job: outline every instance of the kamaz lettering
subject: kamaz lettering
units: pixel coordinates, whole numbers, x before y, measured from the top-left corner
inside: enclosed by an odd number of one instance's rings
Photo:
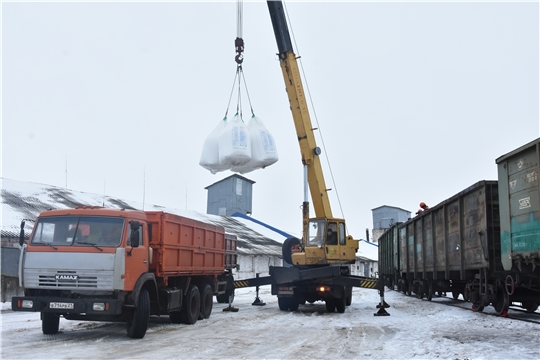
[[[57,274],[56,276],[55,274],[55,279],[58,280],[62,281],[63,280],[73,281],[74,280],[78,280],[78,275],[61,275]]]

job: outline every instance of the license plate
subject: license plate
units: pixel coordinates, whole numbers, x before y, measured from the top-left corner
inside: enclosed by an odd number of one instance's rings
[[[281,295],[294,295],[294,288],[292,287],[280,287],[278,290],[278,294]]]
[[[281,290],[277,293],[280,295],[294,295],[294,291],[292,290]]]
[[[74,303],[53,302],[52,302],[51,302],[49,306],[49,308],[54,309],[74,309]]]

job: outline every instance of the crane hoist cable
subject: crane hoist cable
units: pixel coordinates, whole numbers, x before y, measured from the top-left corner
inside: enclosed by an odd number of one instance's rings
[[[239,67],[242,65],[243,59],[244,44],[243,37],[243,0],[237,0],[237,36],[235,40],[235,45],[236,53],[235,60]]]
[[[227,117],[231,101],[235,88],[237,79],[238,79],[237,112],[242,119],[242,112],[241,89],[242,79],[244,85],[250,108],[252,114],[254,117],[254,113],[249,94],[242,65],[244,58],[243,51],[244,53],[243,26],[243,0],[237,0],[237,36],[235,40],[235,49],[236,53],[235,57],[235,61],[237,65],[235,76],[225,115],[225,119]]]
[[[336,182],[333,173],[327,151],[325,146],[321,128],[318,119],[310,92],[309,87],[302,63],[300,54],[299,56],[300,51],[295,39],[294,33],[285,2],[283,2],[283,6],[287,19],[290,29],[292,40],[295,45],[294,45],[297,50],[298,54],[296,54],[298,60],[299,66],[301,70],[307,92],[308,97],[312,108],[314,117],[320,137],[322,146],[329,169],[330,174],[332,181],[333,186],[336,191],[336,195],[342,217],[345,217],[344,214],[340,199]]]

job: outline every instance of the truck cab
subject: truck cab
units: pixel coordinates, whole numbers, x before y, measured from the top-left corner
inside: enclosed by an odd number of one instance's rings
[[[76,293],[108,294],[115,291],[132,291],[140,274],[148,272],[151,258],[148,235],[148,227],[145,214],[137,211],[102,209],[95,207],[79,207],[75,209],[50,211],[44,216],[38,218],[28,245],[22,253],[24,260],[20,262],[21,285],[27,288],[54,291],[69,290]]]

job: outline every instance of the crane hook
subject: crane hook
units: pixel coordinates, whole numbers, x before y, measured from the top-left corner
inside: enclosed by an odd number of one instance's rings
[[[238,65],[242,64],[243,60],[244,42],[242,38],[237,37],[235,40],[235,45],[236,53],[235,60]]]

